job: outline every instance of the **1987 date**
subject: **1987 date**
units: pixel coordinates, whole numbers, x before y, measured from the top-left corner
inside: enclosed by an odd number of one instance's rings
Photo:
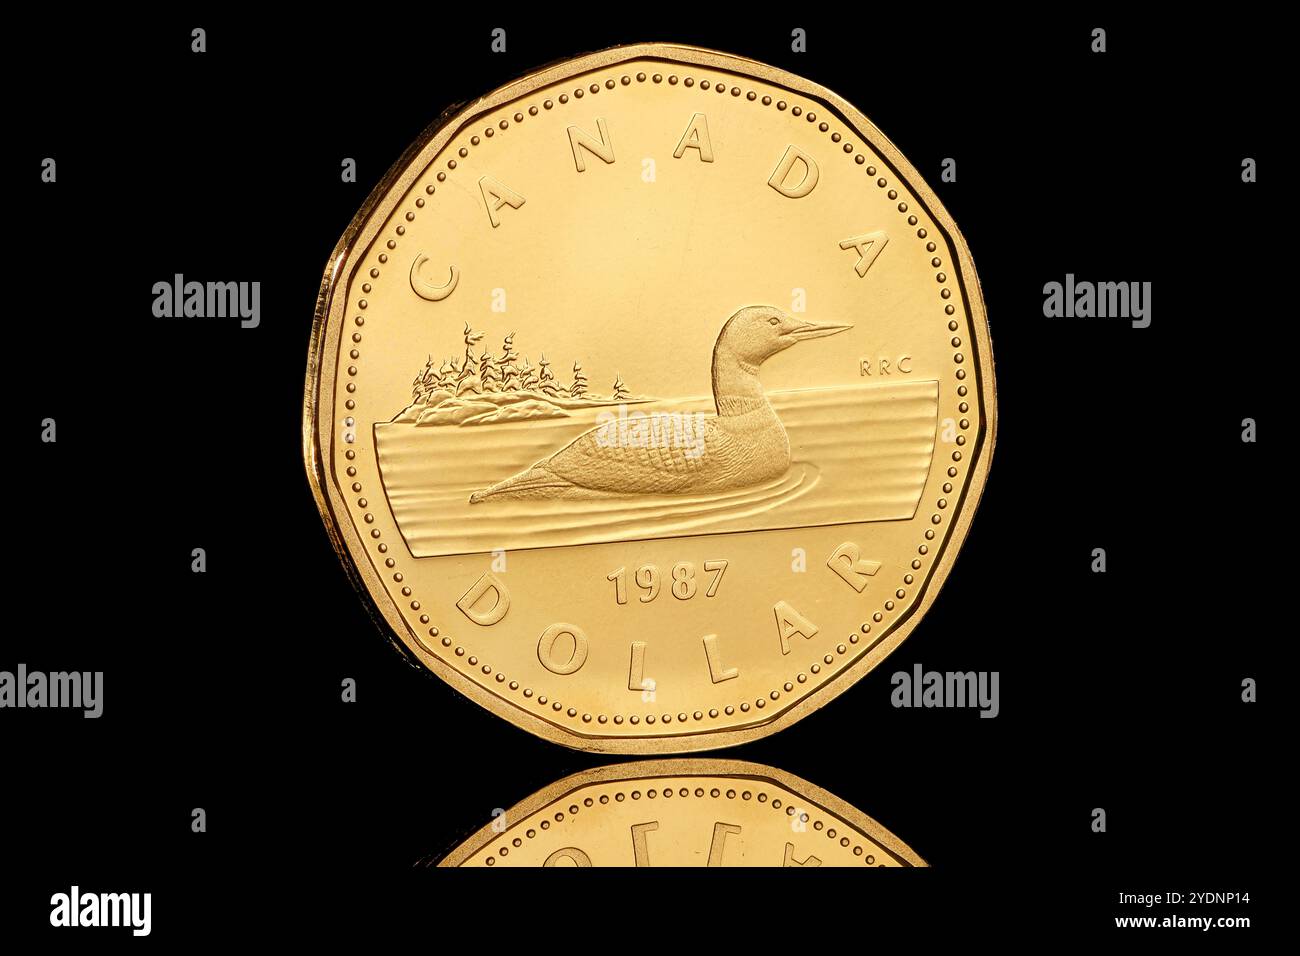
[[[700,587],[695,565],[691,562],[681,561],[671,567],[669,580],[665,581],[659,566],[652,564],[645,564],[637,568],[632,577],[632,581],[639,590],[638,602],[644,604],[654,601],[666,586],[675,599],[688,600],[695,596]],[[704,595],[710,598],[716,596],[728,562],[720,558],[703,562],[704,573],[711,575],[705,586]],[[615,584],[615,598],[618,605],[629,604],[628,572],[626,567],[619,567],[608,574],[606,579]]]

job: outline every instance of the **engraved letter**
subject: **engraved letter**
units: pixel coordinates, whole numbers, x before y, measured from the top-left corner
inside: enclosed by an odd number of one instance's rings
[[[849,238],[840,242],[839,246],[842,250],[855,249],[860,256],[855,265],[855,269],[859,277],[865,277],[869,269],[889,241],[887,236],[882,230]]]
[[[569,675],[579,670],[585,662],[588,652],[588,641],[584,632],[579,628],[571,624],[557,623],[546,628],[538,640],[538,656],[541,663],[550,671],[558,675]],[[562,635],[569,635],[573,642],[573,650],[568,659],[557,661],[554,655],[556,640]]]
[[[817,184],[819,173],[817,164],[813,159],[795,146],[790,144],[768,181],[770,186],[789,198],[800,198],[809,194]],[[803,175],[798,184],[791,186],[785,183],[796,161],[801,162],[804,167]]]
[[[493,573],[487,572],[480,577],[477,582],[459,598],[455,605],[472,621],[483,626],[493,625],[505,617],[510,605],[510,598],[508,589]],[[494,592],[495,596],[493,606],[484,610],[475,609],[475,605],[486,595],[489,590]]]
[[[789,641],[792,636],[801,635],[807,639],[811,639],[818,631],[818,627],[801,615],[785,601],[780,601],[774,607],[775,617],[780,639],[782,654],[788,654],[790,650]]]
[[[682,158],[686,149],[693,148],[698,149],[700,161],[712,164],[714,158],[705,115],[696,111],[674,152],[674,158]]]
[[[570,860],[575,867],[591,867],[592,863],[588,855],[580,849],[573,847],[567,847],[555,851],[543,862],[543,867],[557,867],[560,860]]]
[[[410,284],[414,292],[423,299],[430,301],[440,301],[450,296],[457,286],[459,275],[459,271],[454,265],[450,266],[450,277],[447,283],[441,286],[435,286],[420,277],[420,271],[429,258],[426,254],[419,253],[413,262],[410,273]]]
[[[721,867],[727,834],[741,833],[741,826],[717,822],[714,829],[707,866],[712,867]]]
[[[862,559],[859,546],[851,540],[840,545],[827,561],[827,566],[860,594],[868,584],[867,577],[875,575],[881,566],[878,562]]]
[[[582,173],[586,168],[585,160],[580,149],[586,149],[606,163],[611,165],[615,160],[614,151],[605,120],[601,118],[596,118],[599,135],[599,139],[577,126],[569,126],[567,130],[577,171]]]
[[[712,682],[717,683],[737,677],[739,673],[737,667],[726,668],[722,667],[720,654],[717,645],[717,635],[708,635],[702,638]]]
[[[632,825],[631,830],[634,851],[635,867],[650,867],[645,833],[656,831],[659,827],[659,822],[651,822]]]
[[[801,861],[794,857],[794,844],[786,842],[785,849],[783,867],[819,867],[821,864],[821,860],[811,853]]]
[[[631,649],[628,688],[633,691],[641,691],[646,688],[646,682],[644,678],[644,665],[646,642],[632,642]]]
[[[500,219],[497,213],[504,206],[509,206],[514,209],[519,209],[525,202],[525,198],[499,181],[487,176],[480,177],[479,183],[491,224],[495,228],[500,225]]]

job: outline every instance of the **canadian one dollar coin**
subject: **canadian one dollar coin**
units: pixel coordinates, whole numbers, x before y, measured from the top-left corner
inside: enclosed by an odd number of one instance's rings
[[[686,46],[647,44],[615,48],[549,66],[440,117],[379,184],[333,251],[318,299],[304,400],[304,458],[321,514],[349,575],[405,653],[463,694],[522,728],[569,747],[612,753],[682,753],[749,741],[784,728],[846,690],[900,645],[933,602],[967,532],[988,470],[995,432],[995,389],[988,326],[971,255],[951,219],[913,167],[859,111],[827,88],[749,59]]]

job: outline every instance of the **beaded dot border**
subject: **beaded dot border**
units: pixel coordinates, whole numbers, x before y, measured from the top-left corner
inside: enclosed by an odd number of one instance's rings
[[[916,573],[923,568],[930,553],[930,544],[938,536],[936,529],[945,524],[945,513],[951,504],[947,497],[954,489],[953,480],[961,475],[962,449],[968,442],[966,434],[974,426],[969,417],[971,405],[965,400],[969,394],[962,341],[956,334],[960,326],[956,319],[951,278],[944,270],[943,260],[937,255],[938,247],[914,213],[910,212],[909,204],[874,165],[869,164],[866,155],[860,151],[824,118],[819,123],[817,109],[753,90],[746,90],[730,81],[720,81],[718,77],[683,75],[672,73],[638,71],[634,74],[624,73],[616,79],[612,77],[574,86],[571,94],[567,92],[545,97],[525,107],[520,107],[509,117],[484,127],[481,134],[470,134],[468,145],[459,146],[434,177],[438,183],[444,183],[458,165],[458,159],[467,159],[472,148],[478,148],[510,128],[522,124],[526,119],[599,93],[648,82],[656,85],[679,86],[740,98],[775,110],[816,125],[819,132],[828,134],[832,143],[840,144],[844,154],[852,156],[855,164],[865,167],[866,176],[896,204],[895,208],[931,255],[930,265],[934,270],[939,299],[948,320],[947,329],[952,335],[950,342],[959,402],[958,411],[964,416],[956,422],[959,432],[953,440],[957,447],[951,454],[951,463],[946,471],[947,480],[942,485],[942,496],[935,501],[929,524],[901,584],[861,628],[835,647],[835,652],[826,654],[796,675],[795,681],[787,681],[764,696],[706,711],[680,712],[675,716],[677,723],[702,722],[756,711],[764,711],[770,701],[774,703],[795,691],[796,685],[804,685],[821,674],[824,666],[828,667],[849,653],[849,646],[853,645],[857,656],[868,652],[887,636],[888,627],[879,627],[907,596],[908,590],[916,581]],[[544,694],[536,694],[531,687],[522,687],[518,681],[509,679],[458,644],[454,649],[455,658],[465,660],[468,669],[460,668],[466,676],[475,679],[493,677],[496,683],[522,695],[525,701],[535,701],[545,719],[557,718],[562,715],[586,725],[592,723],[636,726],[642,722],[649,726],[657,724],[672,725],[674,714],[621,715],[593,714],[568,707]],[[356,382],[352,380],[359,374],[358,365],[366,311],[369,305],[365,296],[373,290],[371,281],[362,281],[356,307],[349,357],[353,362],[346,369],[347,376],[343,441],[351,445],[355,439]],[[411,611],[418,613],[419,626],[427,629],[428,638],[438,639],[443,649],[452,648],[454,643],[450,637],[440,635],[439,629],[422,610],[420,601],[415,599],[386,543],[382,542],[381,530],[371,527],[369,535],[380,562],[392,578]],[[418,211],[426,207],[426,197],[436,194],[436,185],[431,182],[424,186],[424,195],[416,195],[406,212],[395,217],[390,236],[383,243],[386,252],[380,252],[377,258],[381,266],[387,264],[390,252],[397,248],[400,240],[406,233],[406,224],[415,221]],[[348,487],[358,496],[355,500],[363,525],[372,526],[376,520],[366,497],[362,496],[363,486],[356,479],[355,450],[348,448],[344,451],[346,476],[352,480]],[[426,650],[446,660],[433,642],[425,640],[417,629],[411,628],[415,637]],[[366,279],[378,279],[382,270],[372,266]],[[855,646],[870,638],[861,648]]]
[[[546,832],[576,817],[583,808],[592,809],[627,800],[638,800],[704,798],[748,801],[752,799],[790,817],[799,814],[801,824],[816,833],[821,833],[868,866],[887,867],[887,862],[877,862],[876,852],[892,857],[887,850],[845,821],[823,810],[825,819],[776,795],[770,797],[766,791],[714,786],[708,787],[648,787],[643,790],[633,786],[630,780],[618,784],[595,784],[583,789],[604,787],[619,788],[596,797],[588,796],[579,800],[576,791],[563,799],[574,801],[567,808],[551,811],[564,800],[558,800],[528,815],[523,821],[510,827],[476,852],[473,856],[481,856],[483,865],[490,867],[509,857],[510,848],[521,849],[526,841],[537,839],[539,831]],[[489,852],[493,842],[509,843]],[[798,797],[792,791],[782,790],[786,797]],[[854,834],[857,839],[852,839],[836,827]],[[543,813],[550,814],[550,819],[539,819]],[[527,825],[536,819],[536,826]]]

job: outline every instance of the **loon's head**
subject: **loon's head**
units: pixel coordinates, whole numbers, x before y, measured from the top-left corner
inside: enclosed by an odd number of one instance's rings
[[[853,327],[845,324],[821,324],[795,319],[776,307],[759,305],[741,308],[726,322],[718,338],[718,348],[724,347],[739,359],[755,366],[761,365],[765,360],[803,340],[831,335]]]

